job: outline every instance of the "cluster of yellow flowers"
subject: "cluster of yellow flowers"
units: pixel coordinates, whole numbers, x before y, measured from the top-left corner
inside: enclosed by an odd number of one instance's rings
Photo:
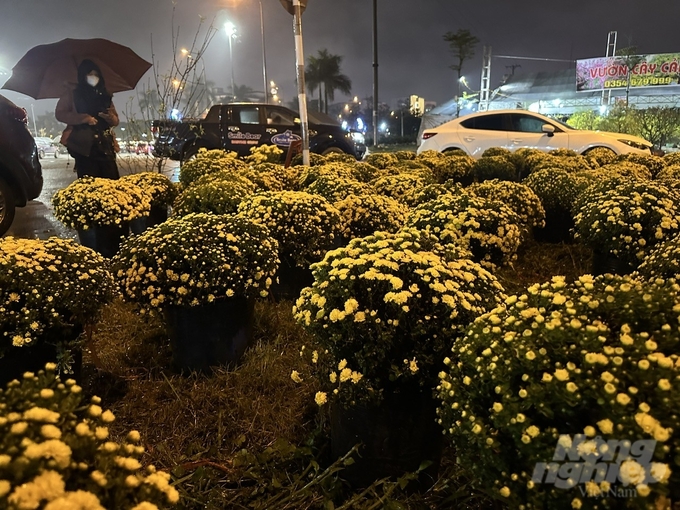
[[[620,465],[620,480],[635,485],[637,495],[664,494],[677,475],[670,467],[680,446],[680,419],[674,410],[680,401],[673,393],[680,390],[680,358],[678,354],[680,307],[680,285],[673,280],[639,281],[632,278],[607,275],[596,278],[587,275],[570,284],[559,276],[544,284],[530,286],[523,295],[509,296],[503,305],[479,317],[455,343],[449,357],[444,359],[447,369],[439,373],[439,422],[454,440],[464,441],[470,446],[459,453],[481,480],[494,480],[495,488],[501,495],[526,508],[542,508],[546,501],[563,501],[578,494],[577,479],[568,493],[552,484],[537,484],[532,477],[536,463],[550,463],[561,436],[582,434],[586,438],[603,437],[602,441],[650,440],[655,444],[654,463],[647,465],[625,464]],[[597,442],[593,438],[579,445],[579,455],[586,455]],[[595,502],[585,498],[580,505],[590,508]],[[590,485],[590,492],[603,489]]]
[[[139,445],[141,438],[137,431],[131,431],[123,443],[111,441],[108,427],[115,419],[113,412],[101,409],[99,397],[92,397],[90,405],[82,406],[82,389],[71,379],[62,382],[55,373],[56,365],[48,364],[43,372],[24,374],[23,380],[9,383],[7,389],[0,393],[0,508],[16,509],[70,510],[74,509],[103,510],[107,508],[119,508],[123,510],[156,510],[173,505],[179,501],[179,493],[170,483],[170,476],[150,465],[143,469],[140,460],[145,448]]]
[[[137,185],[127,180],[116,180],[87,177],[75,181],[67,187],[56,192],[53,197],[52,201],[55,217],[70,228],[85,230],[93,226],[121,225],[138,218],[149,215],[151,204],[151,195]]]
[[[468,188],[469,192],[477,196],[502,202],[511,208],[518,216],[523,229],[541,228],[545,226],[545,213],[541,201],[535,193],[527,186],[520,183],[509,181],[493,179],[485,181],[482,183],[474,184]]]
[[[425,203],[412,210],[407,220],[407,225],[420,229],[426,229],[439,236],[443,242],[463,243],[469,247],[475,260],[492,269],[509,263],[516,258],[516,253],[522,241],[521,221],[517,214],[500,201],[480,197],[465,191],[461,191],[456,194],[446,192],[433,200]]]
[[[11,346],[19,347],[32,344],[48,336],[52,342],[65,341],[74,338],[59,338],[69,330],[95,321],[99,311],[114,296],[114,283],[104,259],[97,253],[73,241],[52,237],[45,241],[34,239],[20,239],[6,236],[0,242],[0,353]]]
[[[304,189],[306,192],[319,195],[323,197],[331,203],[334,203],[349,197],[370,193],[374,191],[371,186],[353,179],[328,175],[324,174],[319,176],[314,182]]]
[[[281,256],[292,260],[302,268],[321,259],[328,249],[337,244],[341,233],[341,219],[338,210],[322,197],[304,192],[284,191],[282,192],[267,192],[257,193],[248,197],[239,205],[238,216],[261,224],[268,228],[272,237],[278,241]]]
[[[503,290],[495,278],[478,264],[459,256],[463,251],[447,253],[434,236],[411,229],[392,234],[379,232],[372,236],[353,240],[345,247],[328,252],[322,262],[312,265],[315,279],[313,286],[303,290],[293,310],[296,320],[313,335],[318,344],[312,351],[310,369],[320,381],[324,393],[347,402],[378,399],[386,387],[411,381],[434,386],[440,358],[464,325],[484,311],[497,305]]]
[[[187,186],[194,182],[203,176],[221,172],[232,173],[239,173],[247,168],[247,164],[237,158],[238,154],[234,152],[229,152],[220,149],[208,150],[201,148],[195,158],[184,163],[180,168],[179,181],[182,185]]]
[[[127,299],[156,307],[168,305],[197,305],[211,302],[216,299],[235,296],[250,297],[265,296],[278,266],[278,245],[264,226],[241,217],[206,214],[190,214],[182,217],[174,218],[147,230],[143,234],[129,238],[112,261],[112,268]]]
[[[171,182],[169,178],[162,174],[157,172],[149,172],[148,171],[131,174],[121,177],[121,181],[127,181],[141,188],[151,196],[151,206],[164,206],[171,205],[176,196],[177,187]]]
[[[245,157],[245,161],[253,165],[264,163],[279,163],[284,151],[275,145],[262,145],[260,146],[252,147],[250,150],[250,155]]]
[[[635,267],[641,262],[652,247],[680,232],[680,194],[660,183],[628,177],[616,177],[591,186],[580,197],[576,204],[577,210],[575,217],[576,232],[575,237],[596,250],[613,255]]]
[[[345,239],[359,238],[371,235],[377,231],[383,231],[393,233],[404,227],[409,210],[405,205],[394,199],[373,193],[373,194],[351,195],[333,205],[338,209],[343,221],[343,235]]]

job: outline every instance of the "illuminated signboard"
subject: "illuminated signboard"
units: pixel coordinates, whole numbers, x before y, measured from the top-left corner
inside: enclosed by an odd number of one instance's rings
[[[678,85],[680,76],[680,53],[668,54],[642,55],[629,57],[619,56],[577,60],[576,75],[576,85],[577,91],[586,91],[607,89],[626,88],[630,74],[630,88]]]

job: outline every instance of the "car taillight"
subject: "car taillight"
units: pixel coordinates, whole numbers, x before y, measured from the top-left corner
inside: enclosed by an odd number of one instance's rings
[[[423,133],[422,139],[425,140],[430,138],[436,135],[438,133],[434,132],[427,132]]]

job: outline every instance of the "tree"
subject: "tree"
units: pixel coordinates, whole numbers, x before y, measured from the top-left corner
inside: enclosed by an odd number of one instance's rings
[[[206,24],[205,17],[199,17],[199,24],[188,46],[183,48],[180,43],[180,27],[175,25],[175,6],[173,6],[172,13],[171,35],[172,61],[160,64],[154,51],[153,38],[151,39],[152,67],[152,77],[145,84],[141,84],[137,90],[137,109],[128,104],[122,114],[127,121],[126,132],[133,136],[147,134],[153,120],[173,118],[179,114],[185,116],[199,116],[214,96],[211,91],[206,80],[203,58],[213,37],[218,31],[213,22]],[[160,158],[157,162],[149,161],[160,171],[164,164],[164,160]]]
[[[458,91],[456,96],[457,102],[457,117],[460,113],[460,87],[462,75],[462,69],[465,62],[474,56],[475,52],[475,46],[479,43],[479,39],[466,29],[460,29],[455,33],[450,31],[443,35],[443,40],[449,43],[450,51],[458,62],[448,67],[457,72]]]
[[[305,81],[310,92],[318,88],[319,92],[319,110],[328,113],[328,102],[334,100],[334,96],[336,89],[346,94],[351,94],[351,80],[341,72],[342,56],[330,54],[326,48],[318,51],[317,56],[310,56],[305,71]],[[323,85],[323,109],[321,99],[322,89]]]
[[[234,91],[232,91],[232,95],[235,101],[253,102],[262,99],[262,93],[257,91],[250,87],[246,85],[235,85]]]
[[[309,92],[313,95],[314,91],[318,88],[318,111],[322,110],[321,98],[322,90],[321,86],[322,84],[320,69],[321,65],[320,61],[314,56],[309,56],[305,69],[305,82]]]
[[[602,117],[598,126],[600,130],[614,132],[632,134],[637,134],[636,123],[634,117],[634,108],[628,106],[623,102],[616,102],[609,110],[606,116]]]
[[[601,119],[593,110],[587,110],[576,112],[568,119],[567,124],[575,129],[586,130],[597,130]]]
[[[634,114],[640,136],[651,142],[655,147],[659,149],[669,141],[675,134],[680,124],[680,109],[673,107],[651,107],[646,109],[636,110]]]

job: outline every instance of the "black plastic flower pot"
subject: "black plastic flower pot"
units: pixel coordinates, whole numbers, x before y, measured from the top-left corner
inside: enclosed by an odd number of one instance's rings
[[[339,475],[355,489],[368,487],[375,481],[387,477],[395,479],[409,472],[416,472],[424,462],[429,461],[430,465],[419,473],[418,479],[409,483],[408,490],[427,491],[437,480],[443,446],[442,429],[436,422],[436,403],[430,393],[413,389],[409,391],[389,395],[377,406],[357,406],[345,407],[334,404],[331,409],[331,451],[333,458],[340,458],[356,445],[361,443],[354,463],[344,469]]]
[[[149,215],[138,218],[130,222],[130,231],[134,234],[142,234],[146,229],[164,222],[168,219],[168,209],[167,205],[163,206],[157,205],[152,205]]]
[[[121,226],[92,226],[85,230],[78,229],[78,236],[80,244],[96,251],[106,258],[112,258],[118,251],[122,240],[128,232],[128,224],[126,223]]]
[[[534,228],[533,231],[535,241],[550,243],[573,242],[573,236],[572,231],[574,227],[574,221],[570,214],[566,212],[546,212],[545,226],[541,228]]]
[[[612,274],[622,276],[632,273],[635,269],[631,264],[608,252],[607,252],[597,250],[593,252],[592,271],[593,276],[597,276],[607,274]]]
[[[279,300],[287,299],[292,300],[296,300],[299,296],[302,289],[312,285],[314,281],[312,270],[308,267],[298,267],[291,256],[280,256],[281,262],[272,284],[269,290],[270,294],[274,299]]]
[[[254,301],[241,297],[221,299],[210,303],[194,306],[182,306],[170,305],[165,307],[164,314],[167,333],[170,339],[174,367],[181,371],[190,371],[209,372],[213,366],[237,366],[253,337],[253,323]]]

